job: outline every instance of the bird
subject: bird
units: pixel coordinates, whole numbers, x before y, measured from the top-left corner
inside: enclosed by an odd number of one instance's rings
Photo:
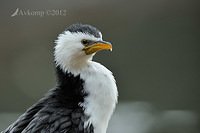
[[[109,121],[116,107],[118,100],[118,92],[116,82],[112,72],[104,66],[99,63],[92,60],[93,56],[99,51],[104,50],[108,50],[112,51],[112,43],[102,40],[102,33],[96,28],[90,25],[78,23],[71,25],[62,32],[55,41],[54,54],[55,71],[56,79],[56,84],[54,88],[49,90],[46,95],[28,109],[12,124],[1,133],[106,133]]]

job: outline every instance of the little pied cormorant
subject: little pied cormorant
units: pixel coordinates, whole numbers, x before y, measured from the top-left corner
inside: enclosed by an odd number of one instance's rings
[[[108,49],[112,50],[112,45],[108,42],[103,41],[101,32],[97,29],[89,25],[77,24],[73,24],[67,28],[64,32],[60,34],[55,42],[56,43],[54,52],[55,62],[55,66],[57,77],[57,86],[48,93],[47,95],[32,106],[23,114],[19,117],[17,121],[12,124],[5,130],[1,133],[106,133],[109,120],[115,108],[117,101],[118,93],[114,77],[113,78],[112,72],[102,65],[96,62],[92,61],[92,57],[99,51],[104,49]]]

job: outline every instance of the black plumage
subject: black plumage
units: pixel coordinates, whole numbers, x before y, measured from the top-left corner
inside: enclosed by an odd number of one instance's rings
[[[88,127],[84,128],[84,123],[89,117],[84,114],[84,108],[79,106],[80,103],[84,102],[84,97],[88,95],[82,91],[84,82],[79,75],[75,76],[69,72],[64,73],[58,65],[56,68],[57,77],[58,81],[57,86],[53,89],[43,98],[37,103],[31,107],[21,116],[20,116],[18,120],[6,129],[3,133],[42,133],[46,132],[51,133],[93,133],[93,126],[88,124]]]

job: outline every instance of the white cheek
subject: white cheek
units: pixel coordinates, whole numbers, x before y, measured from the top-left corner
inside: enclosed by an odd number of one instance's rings
[[[68,31],[65,31],[65,32],[59,35],[58,40],[55,41],[56,44],[54,53],[56,65],[60,65],[63,70],[65,71],[76,68],[81,67],[82,64],[87,63],[87,61],[92,60],[92,58],[94,55],[95,54],[90,55],[86,55],[84,51],[82,50],[85,46],[81,43],[82,39],[86,39],[90,40],[97,41],[101,40],[101,38],[95,38],[94,36],[83,33],[77,32],[79,33],[72,33]]]

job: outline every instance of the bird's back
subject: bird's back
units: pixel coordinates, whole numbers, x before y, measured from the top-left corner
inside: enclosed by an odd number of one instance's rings
[[[64,78],[65,82],[63,82],[55,88],[51,90],[48,94],[37,103],[35,104],[31,107],[22,115],[18,118],[18,120],[11,125],[4,131],[1,133],[37,133],[41,132],[56,133],[56,132],[61,133],[93,133],[93,126],[91,125],[86,126],[88,127],[84,127],[84,122],[87,121],[87,120],[89,116],[84,115],[84,108],[80,107],[78,104],[83,101],[84,96],[85,94],[80,93],[83,86],[82,87],[83,81],[79,79],[81,78],[78,76],[74,77],[73,75],[69,74],[65,75],[64,74],[62,78]]]

